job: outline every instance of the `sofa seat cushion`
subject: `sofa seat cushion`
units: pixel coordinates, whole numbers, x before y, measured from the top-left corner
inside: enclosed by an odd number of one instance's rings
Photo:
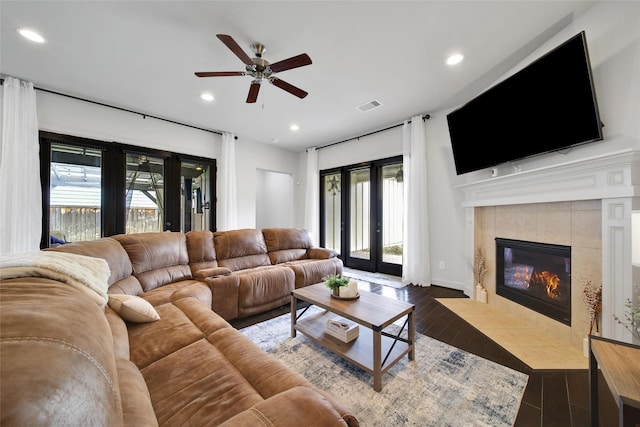
[[[293,372],[280,361],[268,355],[234,328],[222,328],[204,338],[178,350],[142,369],[160,425],[217,425],[259,404],[265,400],[296,386],[313,388],[309,382],[301,376]],[[170,377],[172,381],[165,381]],[[286,410],[286,405],[281,409]]]
[[[295,420],[296,425],[303,425],[307,427],[316,427],[345,426],[349,425],[332,404],[312,389],[304,387],[295,387],[267,399],[240,413],[223,423],[219,427],[231,427],[262,426],[269,427],[279,425],[289,425]]]
[[[199,300],[206,307],[211,308],[212,301],[210,288],[205,282],[189,279],[168,284],[144,293],[140,296],[148,301],[154,306],[160,305],[179,300],[179,299],[192,297]]]
[[[146,380],[159,425],[164,426],[175,426],[190,425],[194,426],[217,425],[263,400],[262,396],[246,381],[224,354],[219,351],[212,343],[203,338],[166,356],[141,370]]]
[[[22,426],[57,425],[122,425],[122,409],[110,327],[104,315],[104,310],[82,291],[59,282],[48,279],[30,277],[18,279],[0,281],[0,361],[0,406],[2,410],[2,424]]]
[[[327,259],[310,259],[287,262],[286,265],[293,270],[295,277],[295,289],[302,287],[322,282],[324,277],[331,275],[337,275],[342,274],[343,268],[343,262],[338,258],[331,258]]]
[[[161,319],[150,323],[129,324],[129,333],[131,361],[135,363],[138,368],[142,369],[175,352],[201,339],[207,335],[221,328],[232,328],[227,322],[195,298],[183,298],[176,301],[160,305],[155,307]]]

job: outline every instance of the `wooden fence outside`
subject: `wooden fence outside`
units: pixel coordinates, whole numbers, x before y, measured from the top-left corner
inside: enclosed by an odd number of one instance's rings
[[[58,237],[63,236],[66,242],[94,240],[101,238],[101,212],[100,208],[90,207],[52,207],[50,210],[50,233]],[[126,233],[136,233],[156,231],[163,231],[162,219],[157,209],[131,209],[128,211]]]

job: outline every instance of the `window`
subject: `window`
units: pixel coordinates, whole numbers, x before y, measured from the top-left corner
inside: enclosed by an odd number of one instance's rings
[[[43,234],[40,247],[46,247],[67,242],[96,239],[117,234],[156,231],[186,231],[204,229],[215,231],[215,208],[212,203],[215,199],[215,160],[109,142],[105,142],[40,131],[41,180],[43,191]]]
[[[49,231],[51,244],[58,244],[71,241],[95,240],[102,237],[101,217],[102,199],[101,177],[102,163],[102,151],[98,148],[58,143],[53,143],[50,149],[51,160],[50,165],[49,203]]]
[[[126,187],[125,191],[126,221],[126,234],[160,231],[164,230],[165,205],[164,200],[164,158],[137,154],[126,154]]]

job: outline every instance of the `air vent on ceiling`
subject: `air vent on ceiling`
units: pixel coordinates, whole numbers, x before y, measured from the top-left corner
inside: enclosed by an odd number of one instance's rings
[[[366,112],[378,107],[382,105],[378,100],[372,100],[357,107],[358,110],[362,112]]]

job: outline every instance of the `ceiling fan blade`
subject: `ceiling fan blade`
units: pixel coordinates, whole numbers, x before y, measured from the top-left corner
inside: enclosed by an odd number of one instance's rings
[[[238,72],[231,71],[227,72],[196,72],[195,75],[199,77],[213,77],[232,76],[243,76],[247,73],[243,72]]]
[[[252,81],[246,101],[246,103],[255,103],[257,99],[261,84],[259,83],[261,82]]]
[[[231,36],[223,34],[217,34],[217,36],[236,56],[245,64],[249,66],[253,66],[254,65],[252,60],[237,43]]]
[[[305,53],[271,64],[270,67],[271,71],[275,73],[295,68],[312,64],[311,58]]]
[[[271,83],[276,86],[300,98],[305,98],[308,94],[307,92],[280,79],[273,77],[270,80]]]

